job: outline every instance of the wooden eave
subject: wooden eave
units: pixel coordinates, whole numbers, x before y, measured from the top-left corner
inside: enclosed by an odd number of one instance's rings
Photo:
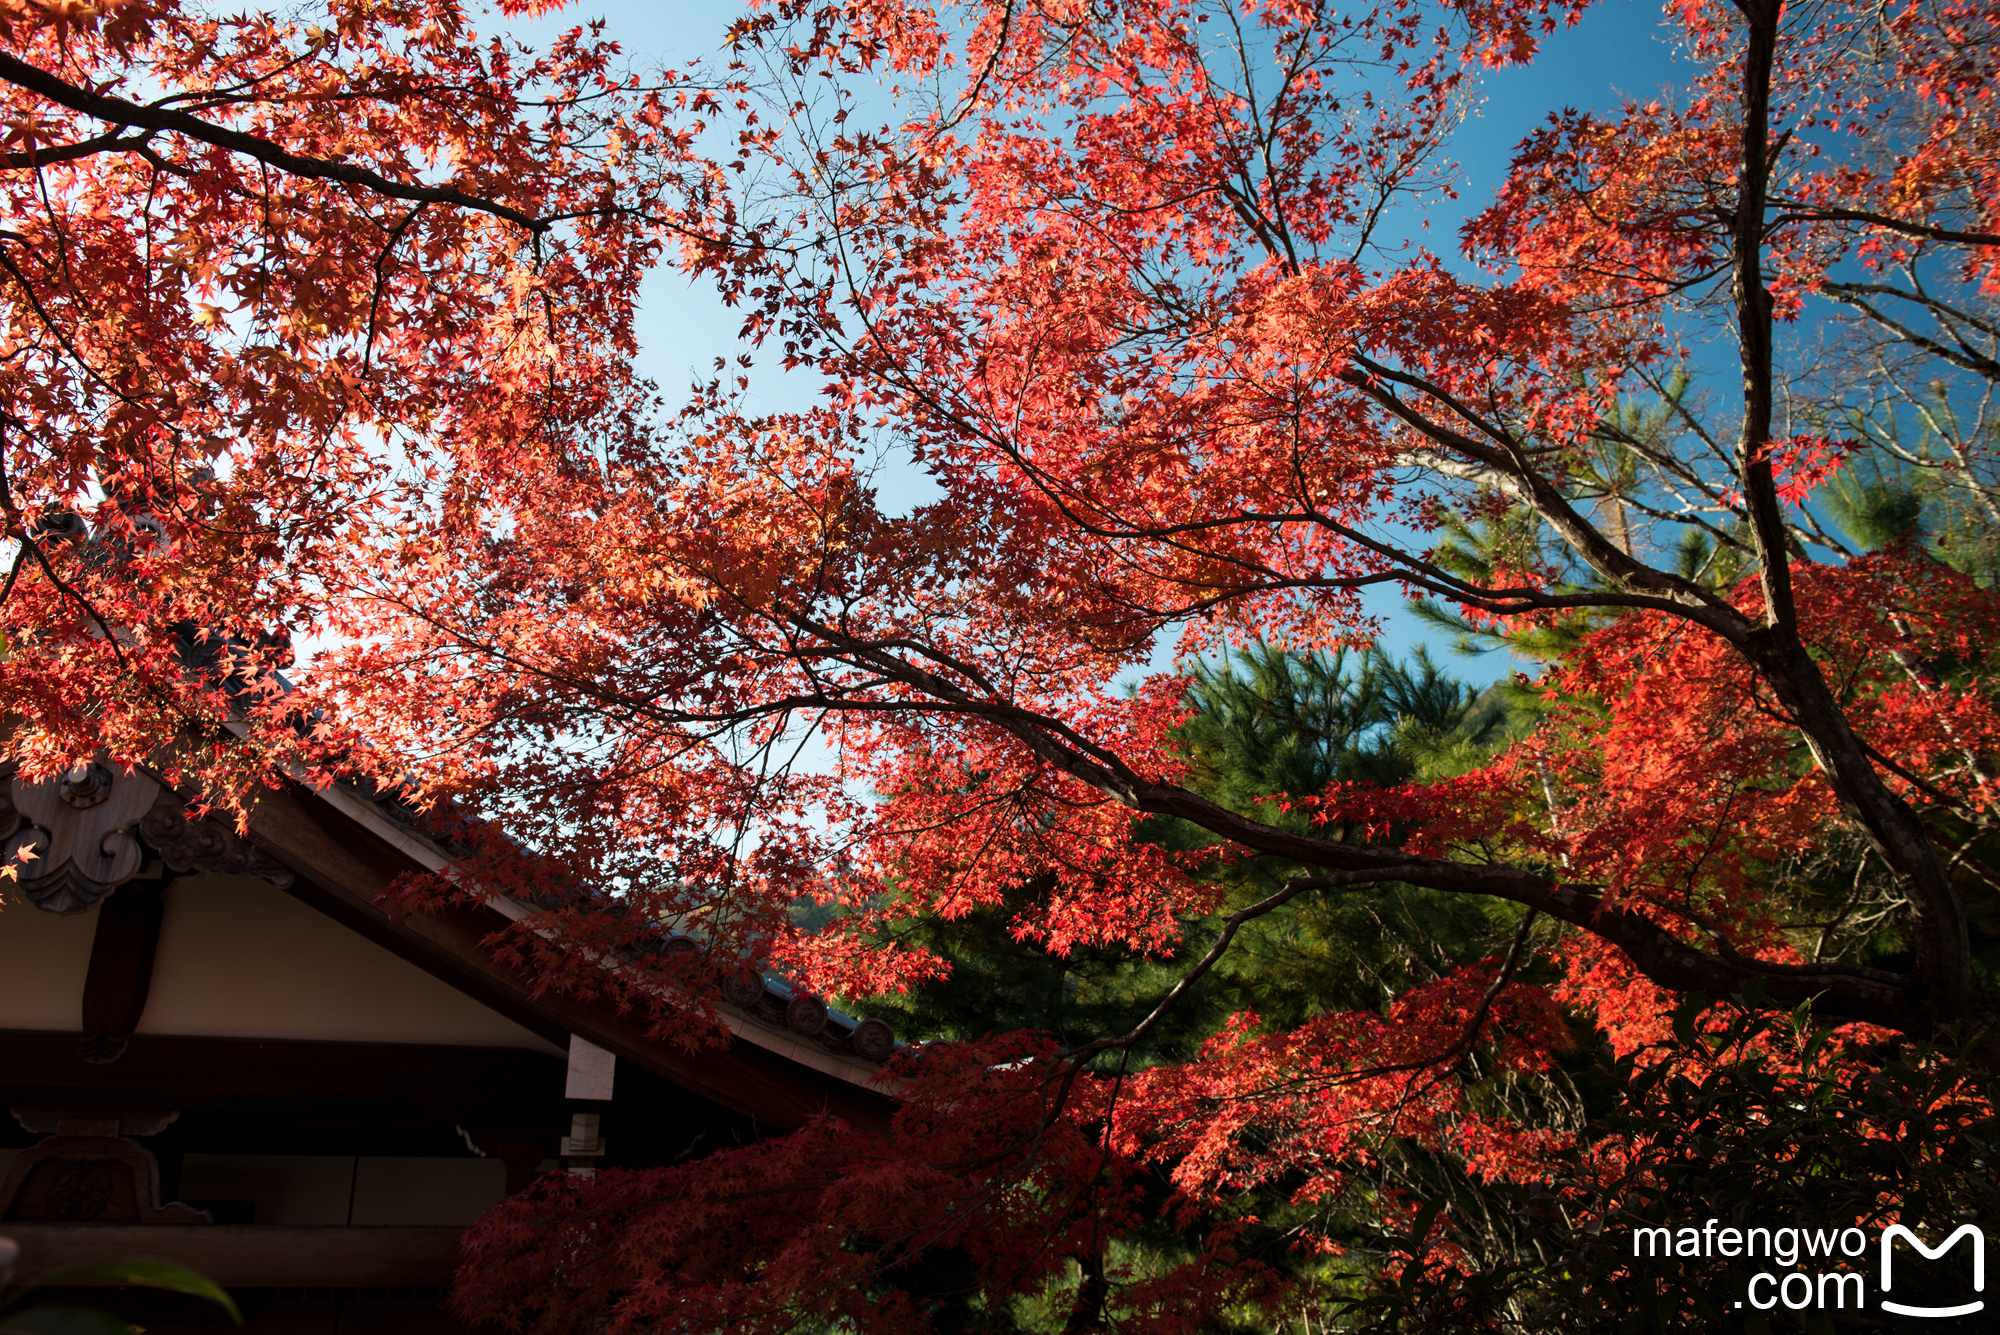
[[[819,1049],[764,1027],[722,1002],[717,1008],[732,1032],[727,1046],[689,1052],[651,1038],[643,1021],[608,1000],[537,989],[525,972],[495,959],[486,942],[532,910],[495,894],[482,905],[463,900],[393,918],[376,902],[402,874],[448,870],[450,858],[428,839],[394,824],[369,802],[336,787],[317,789],[295,782],[259,795],[249,825],[262,851],[289,867],[298,878],[289,893],[504,1016],[560,1045],[573,1033],[677,1085],[780,1130],[792,1130],[823,1111],[838,1116],[859,1132],[885,1132],[896,1102],[872,1085],[878,1070],[872,1063]]]

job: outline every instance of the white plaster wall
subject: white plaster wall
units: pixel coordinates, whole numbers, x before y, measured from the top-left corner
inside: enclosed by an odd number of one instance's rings
[[[563,1056],[552,1044],[274,887],[253,878],[203,875],[177,879],[167,890],[158,956],[139,1033],[520,1047]],[[0,891],[0,1029],[78,1031],[84,984],[98,910],[63,917],[34,908],[16,893]]]
[[[175,880],[167,890],[162,929],[149,998],[138,1033],[522,1047],[562,1056],[562,1050],[287,894],[255,878],[203,875]]]
[[[498,1160],[476,1158],[188,1154],[183,1163],[179,1199],[197,1201],[233,1200],[254,1202],[256,1224],[307,1225],[469,1225],[484,1209],[504,1198],[505,1166]]]
[[[309,1225],[341,1225],[347,1223],[356,1160],[351,1156],[219,1154],[190,1153],[184,1156],[177,1197],[182,1201],[254,1201],[256,1224]]]
[[[355,1183],[353,1224],[360,1225],[469,1225],[487,1208],[505,1198],[506,1165],[494,1158],[363,1157],[359,1160]]]
[[[75,1031],[79,1028],[85,975],[96,923],[96,910],[63,917],[34,908],[15,890],[0,891],[0,1028]]]

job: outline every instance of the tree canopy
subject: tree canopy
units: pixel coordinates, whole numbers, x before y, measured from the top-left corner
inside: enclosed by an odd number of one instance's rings
[[[219,17],[180,3],[8,3],[0,56],[9,119],[0,401],[11,568],[0,609],[11,752],[35,772],[108,748],[247,803],[261,783],[365,771],[485,838],[442,893],[556,884],[622,900],[615,920],[567,906],[520,925],[535,950],[591,931],[589,960],[669,925],[700,940],[714,969],[777,968],[808,988],[859,999],[934,985],[953,969],[950,925],[984,919],[1017,951],[1120,971],[1096,1034],[1013,1009],[1021,1029],[905,1053],[896,1131],[860,1150],[833,1124],[652,1175],[548,1183],[491,1217],[461,1298],[467,1311],[539,1326],[924,1329],[944,1324],[1171,1331],[1298,1310],[1355,1211],[1409,1234],[1377,1278],[1411,1275],[1438,1215],[1415,1182],[1570,1184],[1587,1214],[1623,1139],[1592,1139],[1579,1054],[1699,1066],[1702,1034],[1668,1022],[1684,998],[1763,1011],[1759,1056],[1808,1081],[1813,1057],[1764,1022],[1807,1005],[1856,1070],[1931,1052],[1993,1066],[1994,450],[1986,406],[2000,367],[1991,11],[1954,2],[1669,5],[1698,74],[1675,96],[1526,127],[1502,188],[1443,256],[1400,241],[1388,218],[1451,185],[1450,135],[1486,69],[1523,62],[1583,5],[1189,0],[778,1],[736,22],[718,67],[629,76],[588,27],[538,53],[478,33],[457,6],[356,3]],[[661,261],[714,280],[753,340],[826,389],[814,410],[763,414],[727,366],[680,405],[632,371],[636,278]],[[1397,896],[1438,951],[1379,971],[1379,997],[1333,986],[1301,1005],[1275,970],[1197,1023],[1203,980],[1260,935],[1359,921]],[[1400,590],[1459,636],[1529,656],[1508,726],[1484,728],[1436,668],[1327,658],[1374,640],[1365,590]],[[701,1042],[715,1016],[703,979],[683,969],[642,985],[660,1031]],[[879,459],[923,471],[936,497],[899,510],[877,490]],[[290,634],[331,637],[298,683],[276,677]],[[1165,1220],[1180,1241],[1129,1247]]]

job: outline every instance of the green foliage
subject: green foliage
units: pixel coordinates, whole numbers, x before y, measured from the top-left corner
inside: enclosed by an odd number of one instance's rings
[[[1623,396],[1596,428],[1568,483],[1570,498],[1612,544],[1641,559],[1664,545],[1662,566],[1716,593],[1726,593],[1748,573],[1753,541],[1741,523],[1729,517],[1685,525],[1661,522],[1684,507],[1679,496],[1662,497],[1647,479],[1696,420],[1692,377],[1682,368],[1657,385],[1657,395],[1644,403]],[[1436,516],[1440,541],[1428,558],[1435,566],[1477,588],[1503,588],[1521,583],[1524,574],[1546,594],[1564,596],[1606,592],[1610,586],[1534,511],[1496,490],[1483,490],[1465,512],[1445,511]],[[1421,622],[1444,634],[1455,653],[1474,657],[1500,648],[1534,663],[1554,662],[1577,649],[1585,636],[1619,614],[1602,606],[1488,620],[1471,616],[1437,599],[1415,599],[1408,606]],[[1540,711],[1539,697],[1529,689],[1499,687],[1514,713],[1530,718]]]
[[[1925,541],[1925,499],[1906,470],[1889,471],[1872,459],[1867,464],[1843,469],[1825,482],[1816,497],[1843,531],[1864,551],[1879,549],[1900,541]]]
[[[1259,643],[1216,664],[1196,668],[1189,698],[1197,713],[1181,728],[1181,748],[1194,764],[1196,785],[1215,801],[1273,823],[1299,825],[1299,820],[1280,809],[1279,797],[1315,795],[1337,782],[1397,783],[1434,774],[1468,751],[1487,756],[1504,736],[1505,712],[1441,670],[1423,647],[1401,664],[1378,651],[1293,654]]]
[[[1816,491],[1812,499],[1856,548],[1868,552],[1906,541],[1989,588],[2000,582],[2000,475],[1995,474],[1994,423],[1985,407],[1955,398],[1946,384],[1934,381],[1926,385],[1904,384],[1867,408],[1853,409],[1831,431],[1853,436],[1864,448]]]
[[[1304,829],[1308,818],[1283,800],[1317,795],[1338,782],[1393,783],[1457,772],[1483,760],[1510,735],[1510,714],[1491,692],[1480,694],[1449,676],[1422,651],[1400,663],[1378,652],[1295,654],[1260,643],[1194,673],[1189,698],[1197,713],[1181,728],[1180,741],[1194,773],[1193,787],[1219,803],[1270,823]],[[1133,1063],[1186,1058],[1228,1014],[1250,1010],[1281,1026],[1329,1011],[1376,1007],[1403,990],[1483,955],[1514,926],[1508,906],[1390,884],[1351,894],[1311,898],[1244,927],[1224,959],[1162,1023]],[[1188,923],[1182,950],[1175,957],[1149,960],[1113,946],[1053,955],[1010,931],[1018,910],[1046,888],[1027,884],[1005,903],[983,907],[956,919],[925,918],[901,930],[900,937],[953,960],[952,976],[907,995],[869,1003],[902,1032],[963,1039],[1019,1028],[1047,1031],[1067,1046],[1128,1029],[1209,945],[1224,914],[1268,895],[1298,866],[1261,856],[1239,862],[1212,861],[1205,874],[1227,887],[1227,901],[1213,918]],[[1212,836],[1180,821],[1158,820],[1143,828],[1145,837],[1196,858],[1217,844]]]
[[[1197,711],[1180,733],[1199,790],[1226,806],[1274,824],[1304,828],[1307,818],[1281,801],[1312,796],[1342,782],[1387,784],[1444,777],[1483,762],[1514,733],[1514,717],[1496,692],[1478,693],[1446,674],[1422,649],[1401,664],[1374,650],[1361,654],[1290,654],[1260,644],[1196,674],[1190,699]],[[1252,1010],[1271,1023],[1286,1027],[1327,1012],[1374,1008],[1418,982],[1430,980],[1490,951],[1516,920],[1510,907],[1392,883],[1361,892],[1305,898],[1294,909],[1249,923],[1205,983],[1211,1023],[1230,1013]],[[1262,856],[1213,870],[1231,889],[1228,910],[1265,897],[1300,866]],[[1162,821],[1149,827],[1149,836],[1170,847],[1198,850],[1214,841],[1189,825]],[[1190,935],[1205,943],[1212,925]]]
[[[1483,587],[1516,583],[1507,572],[1532,571],[1549,583],[1549,592],[1565,596],[1596,585],[1595,575],[1574,560],[1566,548],[1551,541],[1540,519],[1524,507],[1513,505],[1495,493],[1481,495],[1474,518],[1448,511],[1439,516],[1440,541],[1430,556],[1432,563],[1468,584]],[[1435,599],[1418,599],[1408,605],[1419,620],[1447,636],[1453,652],[1472,657],[1503,648],[1531,661],[1548,662],[1575,648],[1594,622],[1590,614],[1510,619],[1502,624],[1475,620]]]
[[[242,1325],[242,1314],[225,1290],[194,1271],[167,1262],[135,1259],[111,1263],[76,1266],[51,1273],[32,1283],[0,1291],[0,1335],[137,1335],[137,1329],[111,1314],[97,1309],[65,1304],[42,1304],[32,1307],[23,1306],[38,1289],[90,1283],[148,1287],[204,1298],[222,1308],[236,1325]],[[4,1280],[16,1251],[11,1240],[0,1239],[0,1280]]]
[[[2000,581],[2000,534],[1987,491],[1966,487],[1959,472],[1910,465],[1893,455],[1874,452],[1854,462],[1830,477],[1814,495],[1814,500],[1860,551],[1875,551],[1903,543],[1989,587]]]
[[[979,907],[959,918],[926,917],[898,931],[898,936],[952,960],[951,976],[903,995],[875,998],[868,1003],[869,1012],[891,1020],[898,1032],[933,1038],[973,1039],[1018,1028],[1046,1032],[1068,1046],[1111,1032],[1122,1032],[1166,989],[1184,966],[1169,960],[1147,960],[1118,947],[1078,948],[1065,955],[1053,954],[1009,931],[1016,914],[1042,888],[1028,883],[1001,904]],[[1171,1015],[1158,1033],[1155,1051],[1184,1052],[1200,1040],[1210,1014],[1202,1007],[1184,1007]]]

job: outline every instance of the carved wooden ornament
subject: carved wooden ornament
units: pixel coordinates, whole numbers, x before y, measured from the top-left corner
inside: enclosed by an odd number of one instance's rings
[[[60,1223],[195,1224],[212,1223],[211,1215],[178,1202],[160,1203],[158,1164],[153,1155],[134,1141],[117,1135],[121,1123],[114,1117],[63,1118],[56,1133],[18,1156],[0,1185],[0,1220]]]
[[[255,875],[280,888],[290,887],[296,877],[291,870],[245,842],[232,829],[217,821],[191,819],[179,803],[170,798],[154,806],[139,823],[139,832],[147,844],[159,852],[165,865],[174,872],[209,871],[227,875],[242,874]]]
[[[117,773],[94,761],[54,781],[31,783],[11,778],[0,801],[6,808],[0,816],[16,827],[0,848],[0,862],[16,868],[20,890],[38,907],[61,915],[84,912],[143,868],[144,852],[132,829],[166,791],[159,783],[140,773]]]
[[[294,872],[242,840],[224,823],[190,817],[175,794],[143,772],[118,772],[99,761],[76,768],[58,780],[30,783],[12,777],[0,789],[0,864],[15,868],[20,889],[37,907],[60,914],[83,913],[142,870],[148,847],[157,852],[168,869],[179,874],[198,871],[256,875],[283,889],[294,883]]]

